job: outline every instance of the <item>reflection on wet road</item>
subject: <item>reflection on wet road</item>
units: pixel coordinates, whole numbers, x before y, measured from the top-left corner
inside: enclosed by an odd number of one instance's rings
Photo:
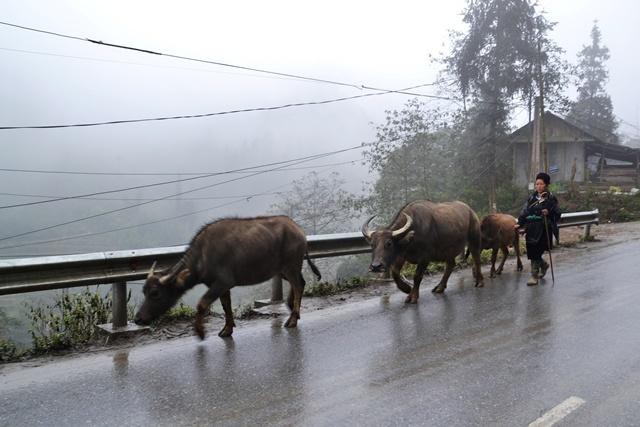
[[[252,424],[301,425],[526,425],[571,396],[578,396],[586,402],[564,419],[565,425],[634,425],[640,417],[640,314],[639,261],[640,245],[638,241],[581,253],[573,261],[556,264],[556,287],[547,279],[545,286],[525,287],[526,275],[506,269],[502,277],[486,281],[485,288],[475,288],[469,275],[453,277],[444,296],[423,292],[418,305],[404,305],[404,296],[394,291],[391,295],[304,314],[297,330],[284,330],[281,319],[262,321],[236,329],[233,339],[219,339],[213,333],[202,344],[191,337],[134,348],[52,362],[45,365],[2,373],[0,388],[0,424],[5,425],[115,425],[248,425]]]

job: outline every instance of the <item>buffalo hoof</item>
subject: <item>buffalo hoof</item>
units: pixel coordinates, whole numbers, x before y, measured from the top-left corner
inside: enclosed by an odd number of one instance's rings
[[[411,286],[405,283],[400,283],[396,282],[397,288],[403,292],[407,294],[408,294],[411,292],[412,288]]]
[[[500,270],[497,270],[495,274],[497,275],[501,275],[502,271],[502,269],[498,269]]]
[[[408,295],[405,300],[405,303],[408,304],[417,304],[418,300],[418,296]]]
[[[202,340],[206,339],[205,338],[205,330],[203,325],[201,324],[195,324],[194,327],[195,332],[198,337]]]
[[[445,287],[439,285],[435,287],[432,290],[433,293],[443,293],[445,291]]]
[[[479,282],[475,284],[475,287],[484,287],[484,283],[483,282]]]
[[[491,278],[495,278],[497,274],[501,274],[497,272],[491,272],[489,277]]]
[[[297,325],[297,318],[293,315],[291,315],[286,322],[285,321],[284,327],[289,328],[295,328]]]
[[[225,326],[218,334],[218,336],[222,338],[231,337],[233,332],[233,329],[234,328]]]
[[[517,269],[517,271],[523,271],[523,266],[522,264],[518,264]]]

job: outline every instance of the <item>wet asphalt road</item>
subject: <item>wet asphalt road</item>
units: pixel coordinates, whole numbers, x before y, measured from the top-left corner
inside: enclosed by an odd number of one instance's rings
[[[389,296],[303,314],[297,330],[284,330],[281,319],[260,320],[236,329],[233,339],[219,339],[213,330],[204,342],[189,338],[70,359],[19,370],[4,370],[0,375],[0,425],[442,425],[451,426],[502,425],[506,426],[527,425],[572,395],[587,401],[558,425],[640,425],[640,240],[600,249],[582,251],[571,261],[557,262],[555,288],[547,278],[545,286],[525,287],[526,274],[516,274],[511,263],[500,279],[485,279],[486,288],[474,289],[469,273],[453,276],[445,295],[432,295],[425,286],[418,305],[404,306],[404,296],[390,290]]]

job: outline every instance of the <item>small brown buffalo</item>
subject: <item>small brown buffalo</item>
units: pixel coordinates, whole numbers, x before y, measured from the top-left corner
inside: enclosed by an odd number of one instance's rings
[[[517,219],[510,215],[497,213],[488,215],[484,217],[481,223],[482,249],[492,249],[490,278],[492,278],[502,273],[505,262],[508,256],[508,247],[513,245],[517,259],[517,271],[522,271],[523,267],[520,256],[519,234],[515,226]],[[495,264],[499,248],[503,254],[503,258],[497,270],[495,268]]]
[[[202,340],[205,336],[203,318],[212,303],[219,297],[225,314],[225,325],[218,335],[222,337],[231,336],[235,325],[231,306],[230,289],[235,286],[245,286],[261,283],[279,274],[292,285],[287,301],[291,313],[284,327],[295,327],[300,316],[300,307],[305,281],[301,273],[302,264],[305,257],[312,271],[320,278],[320,273],[308,256],[306,236],[301,228],[287,216],[270,216],[266,217],[222,219],[206,225],[195,235],[183,257],[164,276],[154,273],[155,262],[149,273],[143,288],[145,299],[135,316],[136,324],[148,324],[171,308],[185,292],[201,282],[210,288],[199,301],[194,326],[195,331]]]
[[[389,226],[373,232],[369,230],[368,225],[374,217],[370,218],[362,227],[362,233],[373,248],[370,272],[383,272],[389,269],[396,284],[400,290],[408,294],[406,303],[417,303],[420,283],[429,263],[433,261],[446,262],[446,270],[440,282],[431,292],[443,293],[455,264],[455,257],[464,253],[465,245],[469,248],[474,260],[473,274],[475,279],[475,286],[480,287],[484,285],[480,267],[480,253],[481,247],[480,222],[476,214],[469,206],[462,202],[435,203],[430,201],[415,201],[404,206],[397,214]],[[400,273],[405,261],[417,265],[413,286]]]

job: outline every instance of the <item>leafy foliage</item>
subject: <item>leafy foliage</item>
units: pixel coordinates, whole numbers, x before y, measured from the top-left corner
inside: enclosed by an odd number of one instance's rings
[[[591,31],[591,44],[583,47],[578,56],[579,61],[576,71],[578,83],[578,99],[572,104],[568,118],[576,122],[578,126],[604,141],[613,142],[618,142],[618,138],[615,134],[618,124],[613,113],[613,108],[610,96],[606,92],[605,85],[608,79],[608,71],[604,63],[610,58],[608,47],[601,45],[601,34],[596,21]]]
[[[187,305],[180,301],[177,305],[168,310],[158,321],[157,324],[161,324],[170,323],[174,321],[189,320],[194,318],[197,312],[193,307]]]
[[[365,159],[371,170],[378,173],[379,179],[372,186],[370,195],[359,200],[357,206],[371,214],[379,215],[383,220],[389,220],[400,207],[413,200],[420,199],[441,200],[451,193],[450,183],[453,182],[455,141],[452,129],[447,126],[449,115],[436,109],[427,109],[425,104],[414,99],[408,101],[402,110],[387,111],[386,123],[377,127],[377,139],[365,153]]]
[[[609,192],[596,192],[592,190],[579,193],[572,193],[570,197],[566,197],[563,201],[563,209],[567,211],[586,211],[594,209],[599,209],[600,222],[619,222],[636,221],[640,220],[640,193],[634,195],[616,194]]]
[[[528,0],[468,0],[462,19],[468,27],[466,33],[452,32],[453,50],[444,60],[448,73],[454,76],[465,99],[469,96],[473,104],[465,113],[460,125],[461,131],[461,159],[467,170],[466,177],[471,178],[480,172],[488,177],[489,209],[497,209],[498,183],[510,180],[510,163],[506,155],[510,144],[507,139],[510,115],[513,109],[512,102],[519,98],[527,101],[530,113],[532,98],[541,87],[545,87],[547,95],[553,99],[560,98],[566,80],[563,76],[566,65],[561,58],[562,51],[548,36],[554,25],[536,12],[535,3]],[[469,168],[472,159],[476,168]]]
[[[28,312],[31,324],[30,329],[33,341],[33,352],[37,354],[55,350],[59,350],[76,346],[90,341],[97,335],[96,325],[107,323],[111,321],[112,302],[110,294],[104,295],[87,289],[79,293],[72,293],[64,291],[57,295],[53,303],[42,306],[27,306]],[[129,292],[127,302],[132,294]]]
[[[17,348],[15,344],[9,340],[0,337],[0,362],[7,362],[15,360],[22,354]]]
[[[274,212],[287,215],[293,219],[309,234],[335,233],[348,230],[353,208],[353,195],[342,189],[345,182],[338,173],[334,172],[327,178],[321,177],[315,170],[302,178],[293,182],[293,188],[288,192],[281,194],[278,201],[270,208]]]
[[[353,277],[349,279],[335,283],[325,282],[320,282],[305,288],[303,295],[307,297],[325,296],[337,294],[364,287],[366,283],[365,279],[360,277]]]

